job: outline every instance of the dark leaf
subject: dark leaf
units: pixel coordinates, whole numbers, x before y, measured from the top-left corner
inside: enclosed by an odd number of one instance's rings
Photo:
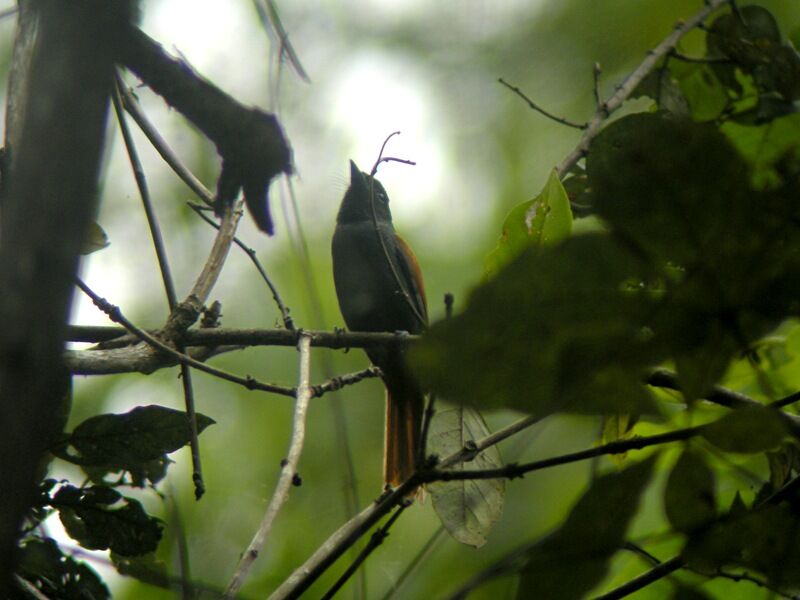
[[[687,117],[691,114],[689,103],[681,90],[677,80],[673,77],[670,69],[657,69],[650,72],[638,85],[631,98],[646,96],[654,100],[659,109],[678,116]]]
[[[102,550],[109,549],[122,556],[138,556],[154,551],[162,536],[162,526],[159,520],[146,514],[138,501],[123,496],[108,486],[98,486],[82,489],[67,485],[60,489],[53,498],[52,504],[59,512],[60,518],[68,534],[85,548]],[[119,502],[121,506],[113,507]]]
[[[505,481],[501,478],[480,480],[449,481],[431,483],[427,488],[431,495],[434,508],[443,525],[451,536],[461,543],[476,547],[482,546],[495,523],[502,514],[505,491]],[[430,452],[440,457],[445,457],[462,449],[467,442],[478,440],[491,434],[479,413],[470,407],[454,406],[439,406],[431,422],[427,447]],[[477,470],[497,468],[503,466],[498,448],[493,446],[481,452],[473,461],[454,465],[453,470]]]
[[[643,265],[605,234],[587,234],[568,239],[556,246],[526,250],[489,282],[474,290],[465,313],[434,325],[410,354],[421,379],[442,397],[461,398],[480,407],[510,407],[540,415],[559,411],[602,413],[614,410],[633,413],[653,413],[652,399],[641,384],[644,366],[656,362],[641,327],[652,305],[647,291],[627,284],[643,277]]]
[[[716,516],[716,508],[714,475],[702,455],[688,448],[681,456],[673,468],[667,482],[664,501],[665,511],[668,519],[675,530],[689,533],[712,522]]]
[[[63,554],[55,541],[50,538],[34,538],[24,541],[19,550],[17,575],[35,587],[46,597],[64,600],[105,600],[110,598],[110,592],[95,572],[87,565]]]
[[[640,497],[650,478],[655,461],[655,456],[624,470],[599,477],[574,507],[561,528],[531,548],[527,554],[527,563],[522,570],[517,596],[520,600],[532,598],[539,600],[568,600],[582,598],[601,581],[608,571],[611,558],[624,542],[629,525],[638,510]]]
[[[107,414],[91,417],[76,427],[66,442],[79,453],[72,460],[82,466],[97,480],[107,472],[123,470],[131,472],[135,484],[142,485],[146,479],[155,482],[162,478],[168,461],[166,455],[188,444],[191,433],[187,415],[183,412],[155,405],[138,407],[125,414]],[[198,433],[215,422],[210,417],[197,413]]]
[[[707,572],[729,565],[756,571],[766,576],[772,585],[779,588],[800,585],[800,521],[795,511],[784,505],[768,505],[742,515],[730,517],[689,540],[683,552],[684,558],[694,567]]]
[[[781,443],[787,432],[786,422],[779,412],[768,408],[749,407],[733,411],[721,419],[710,424],[705,427],[702,434],[707,440],[719,448],[727,452],[750,453],[757,453],[776,448]]]
[[[166,589],[169,589],[171,583],[166,565],[162,562],[156,559],[155,554],[151,553],[140,556],[130,557],[122,556],[112,552],[110,558],[120,574],[125,576],[132,577],[147,584]]]

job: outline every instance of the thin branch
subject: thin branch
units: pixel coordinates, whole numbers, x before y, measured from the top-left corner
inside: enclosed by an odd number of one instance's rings
[[[383,495],[379,499],[343,525],[321,545],[304,564],[299,567],[269,596],[269,600],[278,600],[299,598],[317,578],[359,539],[396,506],[405,501],[407,495],[419,486],[419,481],[412,477],[394,490]]]
[[[329,392],[337,391],[346,386],[353,385],[363,380],[378,377],[382,374],[380,368],[375,366],[371,366],[358,372],[337,376],[329,379],[323,383],[312,386],[313,393],[313,397],[318,398]]]
[[[687,20],[681,21],[671,34],[664,39],[660,44],[650,51],[645,59],[619,87],[609,99],[599,105],[595,114],[589,122],[579,142],[575,148],[557,167],[557,172],[561,178],[582,158],[586,155],[590,144],[610,115],[618,109],[630,95],[638,85],[657,64],[660,60],[671,52],[686,34],[700,25],[710,15],[731,0],[708,0],[703,8]]]
[[[643,436],[617,440],[592,448],[545,459],[522,464],[510,464],[500,468],[492,469],[461,471],[446,471],[439,468],[417,474],[424,482],[441,481],[507,478],[512,479],[531,472],[584,460],[598,456],[624,453],[630,450],[637,450],[656,445],[678,441],[686,440],[701,434],[705,426],[696,426],[649,436]]]
[[[270,33],[272,33],[277,37],[279,49],[279,61],[285,57],[300,78],[307,83],[311,83],[310,78],[303,67],[297,54],[289,40],[289,37],[278,14],[274,0],[252,0],[262,24],[270,39],[274,39]]]
[[[258,259],[255,250],[242,242],[238,237],[234,236],[233,241],[249,258],[270,290],[273,298],[281,314],[284,325],[287,329],[293,331],[296,329],[288,308],[283,302],[276,288]],[[190,202],[186,204],[208,224],[217,229],[220,227],[214,220],[205,215],[201,207]]]
[[[156,217],[143,168],[132,136],[121,105],[120,91],[123,87],[119,73],[115,73],[115,89],[111,95],[117,119],[142,203],[146,217],[167,298],[169,309],[173,310],[177,302],[177,298],[173,279],[166,252],[162,234]]]
[[[473,460],[479,453],[488,448],[495,445],[517,433],[534,425],[542,420],[542,417],[528,416],[522,418],[499,430],[481,439],[465,445],[461,450],[443,459],[437,464],[437,468],[443,469],[456,464]]]
[[[196,321],[216,282],[221,272],[230,249],[239,222],[242,216],[242,201],[238,200],[234,206],[226,206],[219,230],[203,268],[187,298],[172,313],[165,327],[170,336],[183,332]]]
[[[595,62],[593,66],[593,91],[595,103],[596,110],[600,108],[601,104],[599,84],[599,79],[602,72],[602,68],[599,62]]]
[[[366,545],[331,588],[325,594],[321,600],[330,600],[342,587],[357,570],[366,560],[372,552],[378,548],[389,534],[389,530],[406,508],[411,505],[411,501],[407,501],[402,503],[382,527],[375,531]]]
[[[185,364],[220,378],[243,386],[251,390],[260,390],[287,396],[295,396],[295,391],[291,388],[260,382],[248,376],[243,378],[205,364],[177,351],[165,343],[135,325],[124,316],[119,308],[96,294],[81,280],[77,278],[77,285],[83,292],[89,296],[97,307],[109,316],[112,321],[119,323],[129,331],[156,349],[169,355],[178,363]]]
[[[618,600],[630,595],[652,583],[661,579],[680,569],[684,566],[684,562],[682,558],[677,556],[660,563],[648,571],[603,595],[598,596],[593,600]]]
[[[193,173],[186,167],[160,134],[154,125],[149,121],[132,92],[126,86],[121,85],[120,90],[123,106],[131,116],[159,154],[170,167],[178,176],[203,202],[209,206],[213,205],[214,196]]]
[[[732,60],[726,57],[694,57],[686,55],[674,49],[668,53],[668,56],[675,59],[683,62],[701,64],[733,64]]]
[[[497,80],[498,82],[510,90],[527,103],[530,108],[557,123],[576,129],[583,130],[588,127],[588,123],[577,123],[562,117],[559,117],[549,112],[538,105],[519,88],[507,82],[502,77]]]
[[[311,338],[301,331],[299,335],[298,351],[300,355],[298,382],[291,440],[287,457],[283,462],[277,486],[260,526],[241,559],[223,597],[227,599],[233,598],[241,587],[259,553],[264,546],[278,512],[288,498],[291,487],[295,479],[305,436],[307,410],[312,394],[310,383],[310,360]]]
[[[139,192],[157,259],[168,304],[171,314],[175,309],[178,300],[161,231],[152,202],[142,164],[124,114],[120,95],[123,88],[123,83],[117,71],[115,75],[115,87],[112,93],[112,101]],[[187,417],[190,427],[190,444],[193,472],[192,476],[196,498],[200,499],[204,493],[205,487],[203,482],[198,433],[191,371],[188,365],[182,363],[180,367],[181,373],[181,380]],[[175,347],[180,354],[185,354],[185,348],[179,342]]]
[[[719,386],[714,386],[708,393],[704,395],[704,399],[716,404],[732,409],[737,409],[756,406],[761,407],[765,405],[741,393]],[[662,368],[658,368],[651,371],[645,380],[647,384],[656,387],[682,392],[677,373]]]

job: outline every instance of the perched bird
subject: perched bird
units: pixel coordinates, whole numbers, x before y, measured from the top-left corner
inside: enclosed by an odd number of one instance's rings
[[[413,334],[420,333],[427,324],[427,308],[423,282],[419,265],[409,246],[394,230],[387,194],[380,182],[362,171],[351,160],[350,165],[351,180],[340,207],[332,243],[333,273],[340,309],[348,328],[353,331],[378,332],[406,331]],[[402,350],[371,348],[367,353],[372,362],[382,370],[387,393],[386,400],[384,482],[395,487],[414,473],[424,405],[424,394],[407,367]]]

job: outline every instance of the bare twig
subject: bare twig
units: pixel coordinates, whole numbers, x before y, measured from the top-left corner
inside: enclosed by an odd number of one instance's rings
[[[485,479],[508,478],[520,477],[526,473],[580,461],[598,456],[624,453],[630,450],[637,450],[656,445],[689,439],[702,433],[704,426],[696,426],[649,436],[642,436],[625,439],[616,440],[600,446],[554,457],[522,464],[511,464],[495,469],[473,470],[466,471],[460,470],[451,471],[440,468],[417,474],[424,482],[439,481]]]
[[[194,175],[182,162],[166,142],[155,127],[149,120],[142,110],[137,100],[126,86],[120,86],[120,92],[124,108],[129,113],[156,150],[164,160],[187,186],[207,205],[211,206],[214,201],[213,194]]]
[[[306,562],[295,570],[270,596],[268,600],[280,600],[297,598],[334,562],[382,518],[396,506],[405,501],[406,496],[418,486],[419,482],[412,477],[394,490],[384,495],[342,526],[322,544]]]
[[[296,329],[288,307],[283,302],[275,286],[258,259],[255,250],[244,243],[238,237],[234,236],[233,241],[249,258],[270,290],[273,298],[281,314],[282,320],[286,329],[293,331]],[[217,229],[220,227],[214,220],[205,215],[201,206],[188,202],[188,206],[208,224]]]
[[[295,390],[286,387],[260,382],[250,377],[243,378],[209,366],[186,355],[179,352],[144,330],[136,326],[123,315],[120,309],[95,293],[82,281],[78,278],[77,285],[82,291],[89,296],[97,307],[109,316],[112,321],[119,323],[129,331],[139,337],[154,348],[171,356],[176,362],[188,365],[217,377],[243,386],[248,389],[265,391],[287,396],[295,396]]]
[[[599,85],[599,79],[602,72],[602,68],[599,62],[595,62],[593,66],[593,91],[596,111],[600,107],[601,103]]]
[[[626,597],[650,584],[671,574],[684,566],[684,560],[677,556],[660,563],[648,571],[603,595],[598,596],[593,600],[617,600]]]
[[[618,109],[630,95],[638,85],[657,64],[664,57],[672,51],[683,36],[700,25],[709,15],[727,3],[731,0],[708,0],[703,8],[691,17],[679,23],[671,34],[664,39],[660,44],[650,51],[645,59],[617,89],[609,99],[599,105],[595,114],[589,122],[579,142],[573,151],[558,164],[557,171],[561,179],[582,158],[586,155],[590,144],[610,115]]]
[[[252,0],[265,31],[269,34],[273,34],[277,37],[279,49],[279,57],[281,61],[285,57],[301,79],[307,83],[311,83],[310,78],[301,63],[297,54],[289,40],[289,37],[278,14],[275,4],[273,0]],[[272,35],[268,36],[272,39]]]
[[[132,136],[123,111],[120,95],[123,88],[123,83],[118,73],[115,73],[115,88],[112,94],[112,100],[117,118],[142,202],[157,259],[168,304],[171,313],[175,310],[177,299],[174,283],[161,232],[152,202],[143,168]],[[190,445],[193,469],[192,477],[195,488],[195,495],[198,500],[204,493],[205,487],[203,483],[195,405],[191,371],[188,365],[180,363],[181,378],[187,417],[190,427]],[[185,355],[185,348],[181,343],[177,343],[176,350]]]
[[[310,358],[311,338],[301,331],[299,335],[298,351],[300,355],[298,383],[291,440],[287,457],[283,462],[277,486],[260,526],[241,559],[223,597],[227,599],[233,598],[239,590],[265,543],[278,512],[287,499],[293,482],[296,476],[299,459],[302,451],[305,434],[307,409],[312,395],[312,389],[310,385]]]
[[[502,78],[498,78],[498,82],[510,90],[527,103],[529,107],[549,119],[557,123],[576,129],[583,130],[587,128],[587,123],[576,123],[565,118],[554,115],[538,105],[519,88],[509,83]]]
[[[355,384],[365,379],[380,377],[382,373],[379,367],[371,366],[358,372],[337,376],[329,379],[321,384],[312,386],[313,392],[313,397],[318,398],[329,392],[337,391],[346,386]]]

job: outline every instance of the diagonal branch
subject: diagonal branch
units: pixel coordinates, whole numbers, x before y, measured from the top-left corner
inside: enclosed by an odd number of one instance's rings
[[[684,21],[679,22],[673,32],[663,40],[660,44],[650,51],[644,60],[618,87],[612,96],[607,100],[599,105],[595,114],[588,123],[579,142],[573,151],[558,164],[557,171],[561,179],[587,153],[591,142],[598,133],[609,116],[621,107],[638,85],[653,69],[661,59],[670,54],[685,35],[702,24],[709,15],[730,2],[730,0],[707,0],[704,7],[691,17]]]

